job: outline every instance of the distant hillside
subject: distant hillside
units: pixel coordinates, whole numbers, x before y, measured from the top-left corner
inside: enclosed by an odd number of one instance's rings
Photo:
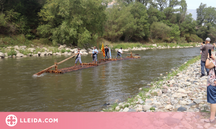
[[[187,10],[188,14],[191,13],[194,20],[196,20],[197,16],[196,9],[189,9]]]

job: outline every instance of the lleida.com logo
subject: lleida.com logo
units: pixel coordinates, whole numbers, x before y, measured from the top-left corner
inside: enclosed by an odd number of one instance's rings
[[[11,114],[7,116],[5,120],[6,124],[11,127],[15,126],[17,124],[17,120],[18,121],[16,116],[12,114]]]
[[[43,123],[45,124],[48,123],[46,124],[51,123],[58,123],[58,118],[47,118],[43,119],[39,118],[19,118],[19,123],[23,124],[32,123]],[[7,116],[5,120],[6,124],[11,127],[15,126],[18,122],[18,120],[16,116],[12,114],[11,114]]]

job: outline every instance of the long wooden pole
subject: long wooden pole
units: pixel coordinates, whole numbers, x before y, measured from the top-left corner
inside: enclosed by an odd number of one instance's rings
[[[62,61],[51,66],[33,75],[40,75],[50,69],[56,66],[57,65],[58,65],[76,56],[74,55]]]

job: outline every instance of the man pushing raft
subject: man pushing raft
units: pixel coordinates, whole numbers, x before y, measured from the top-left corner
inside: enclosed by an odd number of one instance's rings
[[[97,64],[97,57],[98,51],[96,47],[94,45],[94,48],[92,52],[93,61]]]

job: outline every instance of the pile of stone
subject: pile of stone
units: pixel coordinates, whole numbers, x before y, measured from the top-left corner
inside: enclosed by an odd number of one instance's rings
[[[153,46],[148,48],[144,47],[136,47],[125,49],[123,49],[121,50],[126,52],[129,51],[138,51],[152,49],[163,49],[178,48],[190,48],[194,46],[186,46],[182,47],[178,46],[169,47],[171,46],[164,47],[166,46],[157,46],[157,44],[153,44],[150,46]],[[116,48],[115,51],[117,51],[121,48]],[[199,47],[201,46],[197,44],[195,47]]]
[[[209,111],[210,109],[209,105],[207,102],[207,95],[206,91],[207,87],[207,76],[205,76],[201,78],[200,77],[201,70],[200,61],[197,61],[197,62],[191,65],[185,70],[177,74],[177,76],[171,78],[170,80],[161,82],[161,86],[160,88],[156,86],[146,94],[147,99],[143,98],[138,95],[135,97],[137,101],[130,103],[128,103],[124,102],[119,104],[116,108],[117,111],[124,112],[132,111],[141,112],[149,112],[153,111],[160,112],[170,112],[174,111],[174,112],[178,111],[183,112],[190,112]],[[126,107],[125,106],[125,105],[130,105]],[[139,89],[142,90],[142,88]]]
[[[65,46],[67,45],[60,45],[58,48],[58,50],[61,52],[56,52],[54,53],[50,50],[56,49],[53,47],[49,47],[49,49],[45,47],[40,48],[42,50],[35,53],[36,49],[34,47],[28,48],[25,46],[17,46],[17,45],[13,47],[10,46],[4,49],[7,51],[11,51],[13,49],[16,53],[16,55],[11,56],[14,57],[24,57],[31,56],[40,57],[38,56],[42,57],[44,56],[59,55],[59,56],[62,55],[69,56],[76,52],[78,49],[76,48],[72,49]],[[6,53],[0,52],[0,58],[7,58],[8,56],[8,54]],[[81,49],[82,55],[88,55],[88,53],[86,49]],[[24,54],[20,52],[23,51],[28,51],[28,55],[24,55]],[[66,51],[62,53],[61,50],[64,50],[62,49],[66,50]],[[38,48],[40,47],[36,47]]]

